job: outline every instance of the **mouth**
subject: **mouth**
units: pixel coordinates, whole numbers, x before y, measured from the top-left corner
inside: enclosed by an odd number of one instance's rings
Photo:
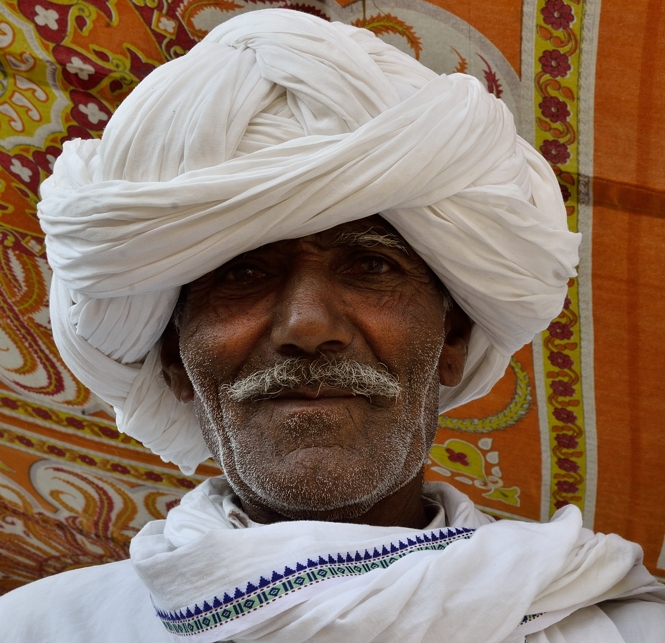
[[[348,389],[327,387],[323,386],[319,387],[303,386],[305,387],[288,388],[270,396],[255,400],[254,403],[263,405],[267,409],[275,411],[290,413],[304,413],[327,410],[334,411],[344,410],[351,406],[363,405],[371,403],[369,399],[361,395],[356,395]]]
[[[321,387],[317,388],[303,387],[305,388],[286,389],[269,397],[254,400],[254,403],[267,404],[267,408],[279,409],[286,412],[304,412],[327,409],[332,410],[348,409],[350,407],[360,407],[383,408],[394,405],[394,401],[381,396],[371,397],[354,393],[348,389]]]
[[[313,401],[338,400],[359,397],[346,389],[333,388],[322,386],[321,387],[311,388],[306,387],[293,389],[285,389],[270,398],[270,401]]]

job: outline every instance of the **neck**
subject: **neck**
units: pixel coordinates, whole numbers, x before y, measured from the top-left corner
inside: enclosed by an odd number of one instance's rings
[[[296,516],[287,516],[260,504],[241,498],[241,503],[245,512],[252,521],[263,524],[296,520],[313,520],[335,522],[344,522],[376,526],[401,527],[422,529],[428,524],[429,520],[426,513],[421,494],[423,481],[422,470],[418,475],[398,490],[379,501],[362,514],[351,518],[345,517],[340,511],[318,512],[314,511],[304,512]]]

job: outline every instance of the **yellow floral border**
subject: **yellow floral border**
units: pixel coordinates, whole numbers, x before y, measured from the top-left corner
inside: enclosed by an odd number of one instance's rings
[[[580,74],[582,51],[581,45],[587,0],[537,0],[536,35],[534,51],[534,79],[536,91],[534,95],[535,123],[535,145],[550,163],[558,179],[566,205],[569,228],[578,232],[580,195],[579,174],[579,116]],[[587,463],[581,378],[580,300],[578,282],[576,278],[570,280],[568,294],[563,310],[542,335],[543,362],[551,459],[550,476],[550,515],[565,504],[574,504],[584,511]]]

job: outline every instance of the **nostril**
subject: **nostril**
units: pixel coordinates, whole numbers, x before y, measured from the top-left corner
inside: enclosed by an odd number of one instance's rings
[[[286,357],[302,357],[307,355],[307,351],[303,350],[303,348],[295,344],[292,343],[288,344],[284,344],[278,347],[276,347],[279,353]]]
[[[313,319],[314,315],[296,315],[275,324],[272,331],[272,341],[274,349],[287,356],[314,355],[321,352],[342,350],[351,343],[352,333],[349,322],[341,315],[337,313],[331,313],[321,314],[320,310]]]
[[[328,341],[317,345],[308,347],[294,344],[289,344],[281,348],[279,351],[290,356],[297,356],[306,355],[310,357],[313,356],[340,352],[348,346],[348,343],[337,341]]]

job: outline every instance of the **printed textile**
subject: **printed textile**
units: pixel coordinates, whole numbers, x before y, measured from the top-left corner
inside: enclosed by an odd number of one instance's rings
[[[662,0],[508,0],[455,2],[451,0],[350,1],[218,0],[6,0],[0,4],[0,524],[0,592],[61,571],[128,557],[129,540],[148,520],[163,517],[187,490],[220,470],[208,460],[188,477],[116,429],[112,410],[70,374],[54,346],[48,316],[50,273],[36,211],[39,184],[49,175],[66,139],[100,137],[112,114],[142,78],[158,66],[187,52],[218,24],[244,12],[271,7],[288,7],[368,29],[438,73],[472,74],[512,111],[518,133],[543,154],[558,178],[570,229],[584,233],[577,278],[570,279],[563,308],[542,335],[518,352],[489,396],[444,414],[426,471],[429,480],[445,480],[465,491],[482,510],[500,518],[547,521],[557,509],[570,503],[580,508],[587,528],[617,533],[644,546],[646,567],[665,578],[665,481],[660,473],[665,455],[663,373],[665,358],[665,298],[658,296],[665,279],[665,171],[665,139],[658,128],[665,117],[665,80]]]

